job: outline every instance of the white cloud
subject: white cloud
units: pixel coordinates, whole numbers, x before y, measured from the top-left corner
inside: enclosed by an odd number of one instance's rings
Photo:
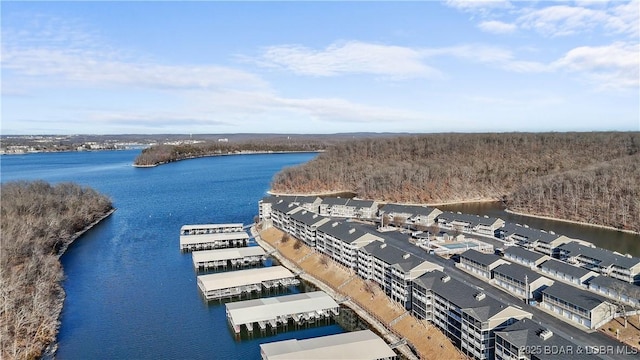
[[[489,21],[485,21],[481,22],[478,26],[481,30],[489,33],[500,34],[507,34],[515,32],[517,29],[517,25],[503,22],[494,20]]]
[[[563,5],[558,5],[537,9],[531,9],[527,10],[525,15],[520,16],[517,20],[521,27],[527,29],[532,29],[546,36],[565,36],[592,30],[600,24],[605,23],[610,16],[604,11],[596,10],[587,8]]]
[[[584,74],[591,81],[597,83],[600,88],[636,88],[640,87],[640,45],[621,42],[617,42],[610,45],[597,47],[585,46],[575,48],[568,52],[561,58],[551,64],[551,68]]]
[[[411,48],[398,46],[374,44],[355,41],[341,43],[335,43],[322,50],[314,50],[303,46],[287,45],[268,47],[257,63],[262,65],[287,69],[297,74],[317,76],[331,76],[349,74],[371,74],[384,76],[392,78],[426,77],[438,75],[437,71],[424,63],[421,58],[420,52]]]
[[[482,14],[484,15],[488,14],[491,10],[500,9],[508,9],[513,7],[511,1],[503,0],[447,0],[446,3],[447,6],[458,9],[462,11]]]

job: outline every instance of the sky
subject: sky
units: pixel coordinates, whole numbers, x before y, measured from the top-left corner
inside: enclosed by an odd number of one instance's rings
[[[640,131],[640,1],[448,1],[374,2],[355,1],[305,2],[134,1],[13,2],[1,1],[1,134],[160,134],[289,133],[394,132],[425,133],[445,132]]]

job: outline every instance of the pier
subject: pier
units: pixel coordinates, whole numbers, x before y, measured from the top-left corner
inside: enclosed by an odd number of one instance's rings
[[[294,339],[262,344],[260,346],[261,356],[262,360],[307,359],[327,360],[344,359],[397,359],[397,355],[386,342],[370,330],[357,331],[302,340]]]
[[[197,283],[200,290],[206,299],[210,300],[237,297],[255,292],[260,293],[263,289],[270,290],[274,288],[285,287],[299,284],[299,280],[296,279],[294,274],[283,266],[272,266],[270,267],[242,270],[197,276]]]
[[[180,235],[198,235],[203,234],[222,233],[237,232],[241,232],[245,230],[242,223],[231,223],[229,224],[207,224],[185,225],[181,227],[180,231]]]
[[[273,329],[280,325],[287,325],[291,319],[298,325],[319,320],[328,318],[332,315],[338,315],[339,311],[339,305],[335,302],[331,296],[322,291],[304,293],[244,301],[226,304],[226,311],[228,320],[237,335],[240,333],[242,324],[246,327],[249,332],[253,331],[254,324],[257,323],[261,330],[265,330],[267,325]]]
[[[180,247],[181,251],[209,250],[214,249],[246,246],[250,237],[246,231],[241,231],[237,232],[216,232],[203,234],[185,235],[180,235]]]
[[[229,266],[234,267],[240,267],[256,265],[266,260],[266,253],[261,247],[257,246],[249,246],[251,247],[234,248],[214,250],[195,251],[192,254],[193,265],[196,270],[203,270],[220,267],[225,268]]]

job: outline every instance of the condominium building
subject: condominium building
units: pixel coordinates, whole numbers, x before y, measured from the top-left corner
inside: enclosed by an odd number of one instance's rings
[[[473,249],[470,249],[460,254],[460,260],[459,267],[464,270],[477,276],[487,279],[492,279],[492,270],[496,267],[502,264],[508,264],[508,262],[498,255],[483,253]]]
[[[589,291],[580,289],[560,282],[556,282],[542,291],[542,301],[541,306],[557,315],[561,318],[570,323],[592,329],[596,329],[615,317],[616,306],[603,297]]]
[[[612,277],[626,282],[640,284],[640,258],[621,254],[587,244],[576,242],[571,242],[560,246],[558,256],[562,260],[597,272],[603,275]]]
[[[531,318],[533,315],[521,309],[506,305],[488,296],[481,290],[465,284],[440,271],[436,270],[425,274],[414,280],[412,291],[412,314],[419,319],[426,319],[442,330],[465,355],[478,359],[493,359],[494,355],[495,332],[503,329],[520,319]]]

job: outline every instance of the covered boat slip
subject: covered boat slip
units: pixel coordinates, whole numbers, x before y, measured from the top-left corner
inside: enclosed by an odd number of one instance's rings
[[[339,305],[329,295],[322,291],[313,292],[244,301],[226,304],[226,311],[229,322],[237,334],[240,333],[242,325],[246,326],[247,330],[252,331],[254,323],[258,323],[261,330],[265,330],[268,323],[274,329],[280,324],[287,325],[290,318],[298,324],[309,321],[313,321],[330,317],[332,315],[337,315],[339,311]]]
[[[379,337],[370,330],[357,331],[302,340],[294,339],[276,342],[260,344],[261,356],[263,360],[281,360],[314,359],[320,360],[324,359],[328,360],[341,359],[366,359],[370,360],[377,359],[396,359],[397,355],[385,341]]]
[[[215,233],[234,232],[240,232],[244,231],[242,223],[232,223],[228,224],[207,224],[185,225],[181,227],[180,231],[180,235],[194,235]]]
[[[204,250],[222,248],[237,247],[246,246],[250,237],[246,231],[239,232],[226,232],[205,234],[193,235],[180,235],[180,247],[182,251],[187,251]]]
[[[259,268],[204,275],[197,276],[197,283],[200,290],[207,300],[219,299],[232,297],[254,292],[261,292],[263,288],[268,290],[275,287],[295,285],[299,284],[299,280],[296,279],[294,274],[283,266],[273,266],[269,267]]]
[[[232,266],[232,267],[254,265],[258,264],[266,259],[266,253],[261,247],[257,246],[249,246],[251,247],[233,248],[213,250],[195,251],[192,253],[192,257],[194,268],[198,270],[203,269]]]

